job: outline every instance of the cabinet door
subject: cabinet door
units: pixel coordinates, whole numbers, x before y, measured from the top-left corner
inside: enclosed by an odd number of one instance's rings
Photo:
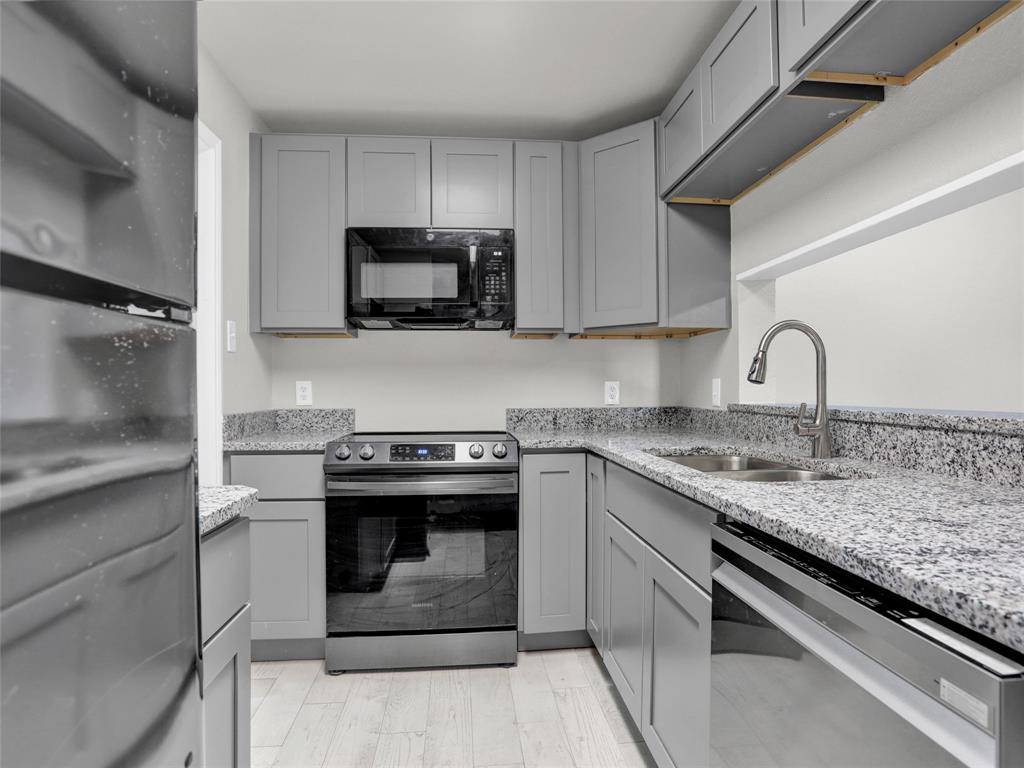
[[[558,142],[516,142],[515,149],[515,234],[516,326],[521,329],[560,329],[564,326],[563,298],[562,148]]]
[[[710,658],[711,648],[711,597],[646,545],[643,557],[643,611],[644,615],[642,704],[641,733],[659,768],[707,767],[709,759]]]
[[[345,138],[330,136],[270,135],[262,137],[261,179],[261,326],[265,329],[343,329],[345,325],[344,215],[345,207]]]
[[[778,0],[778,41],[780,70],[795,72],[847,21],[867,0]]]
[[[324,503],[315,501],[260,501],[250,510],[252,634],[252,640],[324,638],[326,616]]]
[[[705,153],[717,144],[779,85],[775,33],[776,0],[743,0],[703,56],[698,66],[700,71],[702,104],[702,149]]]
[[[658,130],[659,186],[662,195],[667,195],[678,182],[700,159],[702,152],[702,123],[700,73],[699,66],[691,72],[657,121]]]
[[[605,642],[604,663],[634,722],[639,726],[641,719],[641,698],[643,666],[643,552],[645,547],[641,540],[618,521],[616,517],[606,511],[604,545],[604,593]]]
[[[522,501],[523,615],[523,631],[527,634],[585,629],[586,595],[586,551],[585,454],[558,454],[529,454],[523,457],[521,465]]]
[[[580,148],[580,267],[582,324],[584,329],[657,323],[657,230],[654,129],[653,119],[581,142]]]
[[[430,227],[430,139],[391,137],[355,137],[348,139],[347,147],[348,211],[348,227]]]
[[[203,718],[204,760],[201,764],[214,768],[247,768],[250,764],[250,609],[248,605],[203,646]]]
[[[510,228],[514,227],[513,212],[513,145],[511,141],[471,139],[436,139],[431,141],[432,205],[432,226],[437,227],[478,228]]]
[[[603,596],[603,576],[605,493],[605,460],[588,455],[586,467],[587,517],[587,573],[586,628],[599,653],[604,653]]]

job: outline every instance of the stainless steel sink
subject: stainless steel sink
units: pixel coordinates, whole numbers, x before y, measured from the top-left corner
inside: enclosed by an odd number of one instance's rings
[[[753,457],[733,455],[679,455],[677,456],[662,456],[665,460],[705,472],[715,472],[737,470],[779,469],[787,469],[790,465]]]
[[[802,469],[785,463],[752,457],[735,455],[693,455],[662,456],[665,460],[728,479],[751,482],[797,482],[837,480],[842,478],[826,473]]]
[[[779,469],[759,469],[715,472],[715,476],[733,480],[752,482],[796,482],[838,480],[842,478],[827,473],[793,468],[781,468]]]

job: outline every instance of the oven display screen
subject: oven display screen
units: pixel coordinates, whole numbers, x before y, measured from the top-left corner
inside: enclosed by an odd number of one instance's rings
[[[394,462],[437,461],[455,461],[455,449],[453,443],[444,443],[442,444],[391,444],[390,449],[389,461]]]

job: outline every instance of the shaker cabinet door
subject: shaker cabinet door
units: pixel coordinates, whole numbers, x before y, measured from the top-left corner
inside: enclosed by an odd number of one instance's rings
[[[702,104],[702,151],[707,152],[729,133],[778,86],[779,80],[776,47],[776,0],[743,0],[704,54],[698,66],[700,72]]]
[[[654,121],[650,120],[584,141],[580,145],[580,269],[582,325],[584,329],[656,323],[658,319],[657,204]]]
[[[586,628],[597,650],[603,655],[604,651],[603,589],[604,532],[605,502],[605,460],[588,454],[586,468],[587,566]]]
[[[430,139],[390,137],[351,137],[347,143],[348,227],[409,227],[424,228],[430,226]]]
[[[555,454],[529,454],[522,457],[521,470],[522,493],[523,631],[528,634],[580,630],[585,629],[586,595],[586,526],[585,485],[586,455],[581,453],[559,453]]]
[[[659,192],[666,196],[689,170],[695,165],[702,155],[702,125],[700,72],[698,67],[687,78],[658,119]]]
[[[778,37],[780,70],[796,72],[867,0],[778,0]]]
[[[262,137],[261,164],[260,270],[261,326],[265,329],[336,330],[345,328],[345,138],[334,136],[268,135]]]
[[[204,759],[199,765],[228,768],[247,768],[250,764],[250,608],[246,606],[203,646],[203,709]]]
[[[711,599],[708,594],[646,545],[644,551],[643,608],[644,616],[641,733],[659,768],[705,767],[709,764],[710,708]]]
[[[513,207],[513,142],[501,140],[467,139],[436,139],[431,142],[432,208],[432,226],[437,227],[510,229],[514,226]]]
[[[516,327],[520,329],[562,329],[564,324],[563,305],[563,271],[562,146],[556,142],[516,142],[515,149],[515,234]]]
[[[641,721],[641,700],[643,665],[643,560],[645,547],[642,541],[611,514],[606,512],[604,543],[604,604],[605,638],[604,662],[616,688],[634,722],[638,725]]]

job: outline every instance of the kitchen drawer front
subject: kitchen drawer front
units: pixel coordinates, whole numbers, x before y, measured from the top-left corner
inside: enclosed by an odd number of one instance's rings
[[[200,543],[200,571],[202,642],[206,642],[216,633],[240,610],[248,603],[250,588],[250,547],[248,518],[241,517],[203,537]]]
[[[325,495],[325,483],[323,469],[323,454],[284,454],[232,455],[230,465],[231,483],[249,486],[258,489],[260,501],[279,499],[323,499]]]
[[[608,510],[674,565],[707,591],[711,591],[711,525],[719,515],[713,510],[683,497],[641,476],[610,463],[607,467],[606,502]]]
[[[867,0],[778,0],[778,31],[779,65],[781,71],[795,72],[864,4]]]
[[[706,153],[728,134],[779,85],[776,39],[776,0],[743,0],[707,50],[699,63],[702,104],[702,151]]]
[[[657,121],[659,170],[659,189],[662,195],[667,195],[681,178],[694,166],[701,157],[703,148],[702,137],[702,117],[700,71],[697,67],[686,79]]]

